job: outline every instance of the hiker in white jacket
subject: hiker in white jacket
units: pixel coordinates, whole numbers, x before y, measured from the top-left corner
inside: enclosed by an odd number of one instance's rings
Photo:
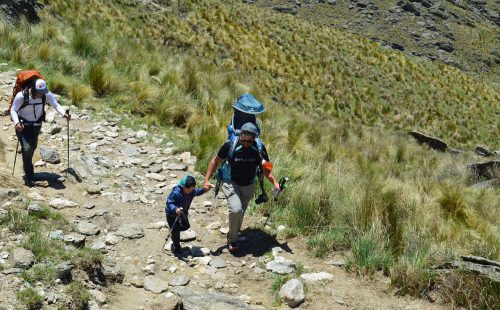
[[[71,118],[59,104],[52,93],[50,93],[44,80],[38,79],[31,88],[25,91],[20,91],[15,97],[11,109],[10,114],[15,126],[16,134],[21,145],[23,164],[25,175],[24,177],[26,185],[31,187],[34,186],[34,170],[32,158],[38,142],[38,138],[42,123],[45,118],[45,103],[48,102],[58,113],[69,121]]]

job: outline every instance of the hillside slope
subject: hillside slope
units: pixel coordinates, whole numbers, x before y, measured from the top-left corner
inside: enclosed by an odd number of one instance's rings
[[[500,31],[500,4],[496,1],[436,1],[430,0],[394,1],[362,0],[340,1],[303,1],[258,0],[250,2],[256,5],[294,15],[309,21],[360,35],[394,49],[403,51],[407,54],[427,58],[434,61],[443,62],[466,71],[476,72],[482,75],[487,75],[498,83],[498,79],[500,67],[499,41]]]

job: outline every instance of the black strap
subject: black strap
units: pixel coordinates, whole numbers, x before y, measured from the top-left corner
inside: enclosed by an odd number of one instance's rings
[[[33,126],[34,123],[35,124],[41,124],[45,119],[46,114],[45,111],[46,99],[46,95],[44,94],[41,99],[42,99],[42,103],[37,103],[29,104],[29,96],[30,96],[29,92],[29,88],[27,88],[22,90],[23,96],[23,103],[19,109],[16,111],[18,112],[22,109],[28,106],[31,106],[42,105],[42,113],[41,115],[36,121],[32,122],[27,121],[23,119],[21,119],[25,122],[23,124],[27,126]]]

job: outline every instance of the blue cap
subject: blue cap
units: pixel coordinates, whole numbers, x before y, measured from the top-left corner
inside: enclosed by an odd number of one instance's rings
[[[243,134],[249,134],[255,137],[256,136],[258,135],[258,130],[256,126],[252,123],[250,122],[246,122],[248,123],[243,124],[240,130],[240,133]]]

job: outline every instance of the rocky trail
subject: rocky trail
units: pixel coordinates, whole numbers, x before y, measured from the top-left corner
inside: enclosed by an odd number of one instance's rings
[[[69,231],[51,231],[50,236],[64,241],[70,246],[83,243],[87,246],[100,250],[105,255],[102,268],[106,281],[96,281],[81,271],[73,275],[83,282],[91,294],[90,309],[181,309],[180,303],[186,309],[286,309],[296,304],[303,309],[441,309],[439,304],[397,296],[384,275],[376,275],[373,280],[345,272],[341,252],[322,259],[315,258],[306,248],[304,238],[287,239],[279,234],[269,234],[262,226],[266,218],[261,215],[248,213],[245,217],[243,236],[247,239],[239,255],[233,257],[225,247],[225,234],[227,230],[227,210],[225,199],[220,199],[218,208],[212,207],[213,191],[193,200],[190,213],[191,230],[181,235],[186,254],[179,258],[170,254],[168,242],[164,247],[167,231],[164,212],[164,201],[171,189],[187,171],[202,176],[194,170],[195,158],[189,153],[176,154],[176,141],[170,141],[146,127],[137,131],[119,125],[121,115],[97,115],[85,110],[72,109],[70,137],[70,172],[66,177],[66,123],[49,108],[48,123],[44,123],[35,160],[37,176],[41,179],[33,190],[22,185],[22,159],[18,157],[14,180],[2,180],[4,193],[11,188],[19,192],[18,200],[31,201],[33,205],[46,204],[64,215],[72,225]],[[15,247],[23,237],[3,229],[1,233],[0,250],[2,269],[0,273],[0,309],[14,309],[17,305],[16,292],[27,285],[12,268]],[[0,120],[1,140],[5,145],[5,161],[0,164],[3,171],[11,171],[16,147],[13,127],[8,116],[1,116]],[[45,298],[42,309],[57,309],[58,305],[71,302],[64,293],[64,284],[58,282],[51,286],[36,282],[34,288]],[[293,274],[296,269],[304,270],[300,276],[288,285],[287,300],[280,305],[275,305],[272,290],[274,273]],[[1,103],[3,109],[7,103],[15,77],[15,72],[0,73],[0,93],[4,99]],[[7,209],[13,201],[3,200],[0,208]]]

